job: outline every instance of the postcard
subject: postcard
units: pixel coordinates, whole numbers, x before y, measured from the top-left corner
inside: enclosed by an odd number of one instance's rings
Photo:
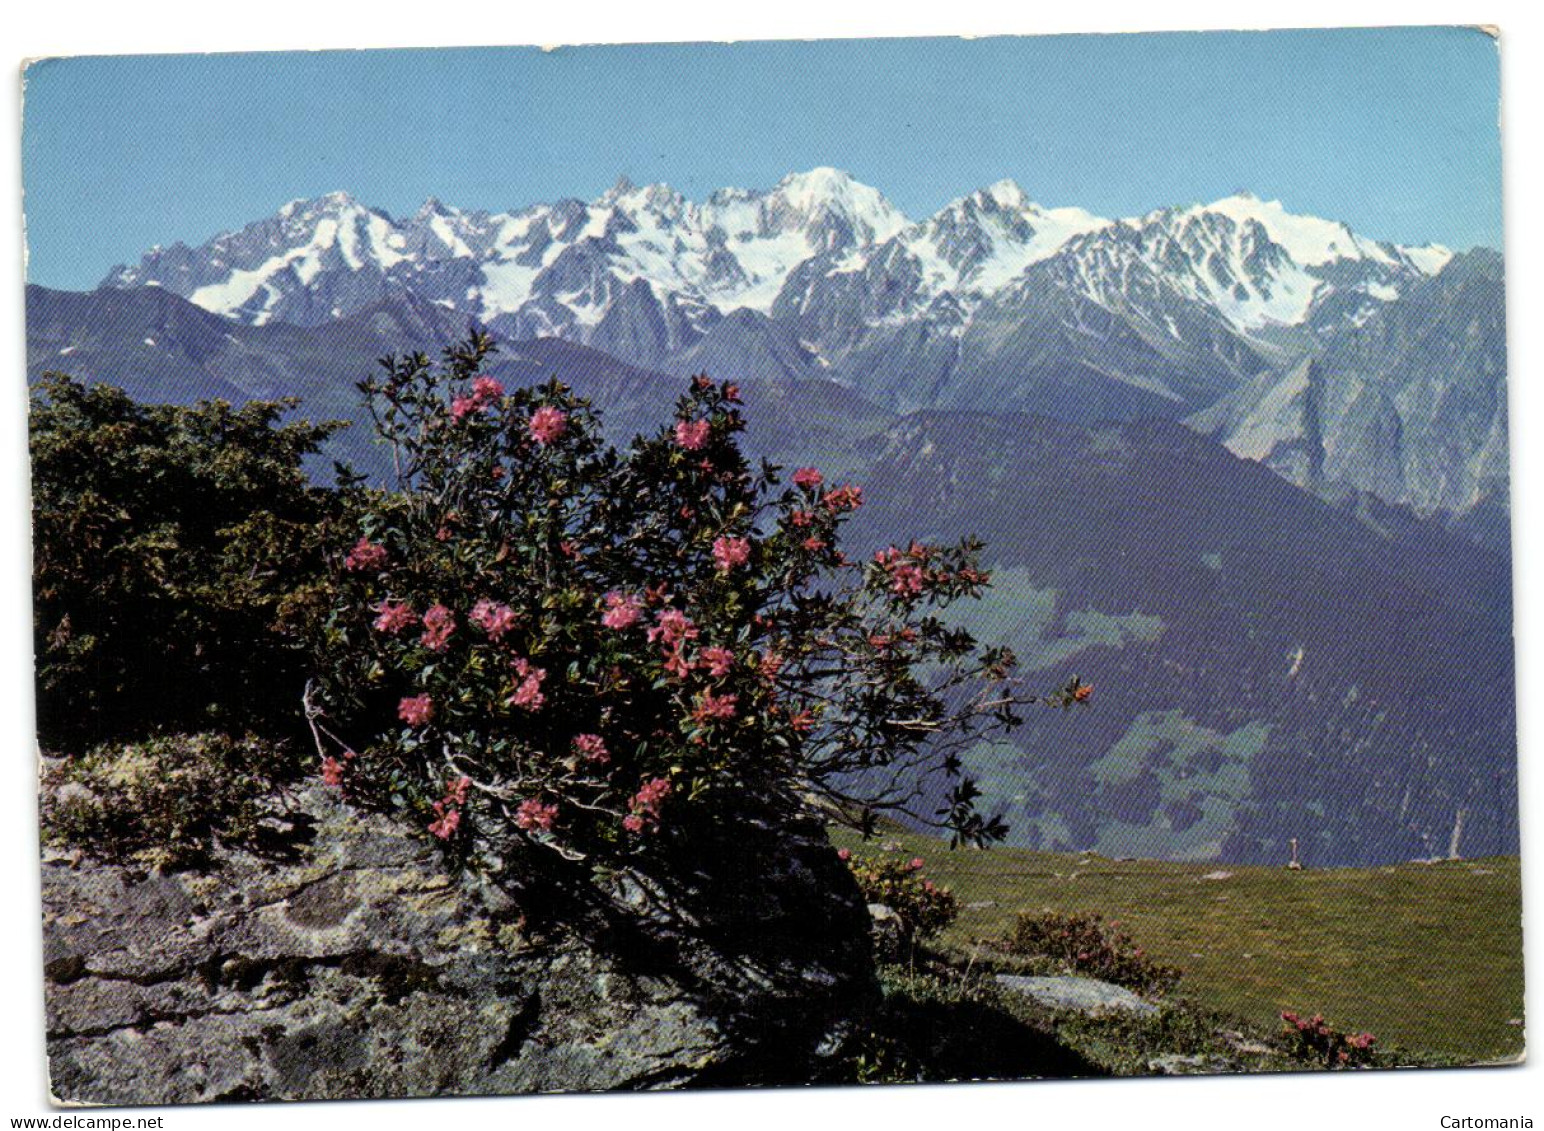
[[[1498,41],[1483,28],[1431,28],[54,58],[28,66],[23,138],[46,1048],[58,1103],[125,1105],[1382,1069],[1519,1063],[1524,1030]]]

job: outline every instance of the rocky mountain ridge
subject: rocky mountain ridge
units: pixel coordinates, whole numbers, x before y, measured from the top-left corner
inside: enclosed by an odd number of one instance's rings
[[[561,337],[647,370],[840,383],[896,412],[935,408],[1039,413],[1081,423],[1163,417],[1182,419],[1326,498],[1354,492],[1463,521],[1495,544],[1505,518],[1505,350],[1500,256],[1369,240],[1336,221],[1301,215],[1247,193],[1113,221],[1074,207],[1045,208],[1009,179],[972,192],[915,223],[872,188],[833,168],[788,175],[770,190],[722,189],[694,202],[663,183],[640,187],[623,180],[592,202],[568,199],[511,212],[463,211],[431,198],[414,216],[399,219],[341,193],[288,203],[275,215],[201,244],[160,247],[103,279],[105,290],[160,288],[250,327],[348,325],[385,307],[409,305],[428,323],[481,323],[512,343]],[[1315,408],[1305,409],[1311,361]]]
[[[1153,355],[1190,361],[1197,353],[1220,356],[1231,374],[1253,374],[1272,351],[1255,331],[1298,326],[1316,332],[1355,320],[1443,266],[1452,254],[1440,247],[1408,248],[1358,237],[1343,225],[1293,213],[1243,193],[1206,205],[1159,209],[1141,217],[1111,221],[1075,207],[1045,208],[1009,180],[964,195],[925,220],[911,222],[878,191],[833,168],[791,174],[769,190],[722,189],[695,203],[663,183],[638,187],[624,180],[592,202],[568,199],[511,212],[461,211],[432,198],[413,216],[401,220],[341,193],[289,203],[272,216],[192,248],[180,243],[148,252],[138,265],[114,268],[104,287],[163,286],[209,310],[254,324],[278,321],[306,325],[350,317],[390,294],[408,292],[515,339],[564,336],[649,367],[688,368],[702,354],[755,351],[790,373],[827,371],[861,386],[884,375],[921,335],[939,342],[931,352],[964,373],[991,363],[987,339],[1023,306],[1026,294],[1063,293],[1058,316],[1069,302],[1104,311],[1145,341],[1132,369]],[[1144,383],[1163,397],[1198,408],[1191,390],[1168,388],[1160,375]],[[912,388],[895,392],[898,404],[922,403]],[[978,316],[988,330],[971,334]]]

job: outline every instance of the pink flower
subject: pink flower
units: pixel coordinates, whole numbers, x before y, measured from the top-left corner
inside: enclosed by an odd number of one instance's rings
[[[573,745],[576,753],[588,761],[599,764],[605,764],[611,759],[602,736],[591,733],[587,733],[574,736]]]
[[[448,840],[455,834],[459,827],[461,819],[461,813],[458,808],[451,806],[446,806],[442,803],[436,803],[434,808],[440,819],[430,823],[427,830],[439,839]]]
[[[475,603],[470,614],[471,621],[483,630],[491,639],[496,641],[513,627],[519,618],[509,606],[484,598]]]
[[[875,554],[875,561],[888,572],[892,591],[899,596],[908,597],[921,593],[928,578],[918,563],[918,557],[925,557],[926,551],[914,543],[910,551],[903,551],[893,546]]]
[[[725,720],[734,718],[736,714],[737,696],[732,694],[717,696],[710,692],[703,692],[698,699],[698,703],[692,714],[693,721],[700,726],[714,720]]]
[[[862,505],[862,489],[856,486],[849,485],[828,492],[824,499],[824,503],[830,513],[837,513],[846,510],[854,510]]]
[[[761,677],[769,682],[774,681],[778,676],[784,664],[782,656],[775,651],[770,649],[760,654],[757,661],[757,670]]]
[[[525,831],[549,831],[554,825],[558,812],[556,804],[545,805],[535,799],[527,799],[518,806],[514,819],[516,826]]]
[[[605,608],[601,620],[602,626],[615,630],[623,630],[635,624],[640,619],[642,604],[638,597],[613,590],[604,595]]]
[[[366,537],[362,536],[343,561],[345,568],[352,571],[377,570],[385,565],[388,557],[386,549],[383,545],[370,542]]]
[[[698,630],[690,619],[683,613],[678,610],[666,608],[659,611],[656,615],[656,624],[648,629],[647,637],[650,643],[661,641],[669,648],[697,638]]]
[[[529,677],[516,684],[509,700],[508,705],[535,712],[541,710],[545,703],[545,696],[541,689],[539,679]]]
[[[334,787],[341,787],[343,779],[343,774],[345,763],[331,756],[325,756],[322,762],[321,777],[324,784]]]
[[[924,860],[920,857],[914,857],[909,863],[909,868],[914,871],[921,870],[924,866]]]
[[[919,594],[924,586],[924,575],[920,567],[911,563],[904,563],[891,570],[891,588],[897,595],[908,596]]]
[[[655,778],[643,784],[638,791],[629,801],[630,814],[622,820],[623,827],[628,831],[635,833],[643,831],[650,822],[657,824],[661,805],[664,799],[672,790],[671,782],[663,778]]]
[[[432,718],[434,706],[432,698],[428,693],[416,696],[402,698],[399,704],[399,716],[403,722],[415,727],[424,725]]]
[[[442,604],[437,603],[424,613],[423,622],[425,630],[421,638],[422,645],[432,651],[444,651],[448,645],[449,638],[457,625],[452,611]]]
[[[797,470],[792,477],[792,482],[802,489],[815,489],[820,487],[824,482],[822,473],[818,469],[811,467],[805,467]]]
[[[686,450],[697,450],[702,448],[706,445],[710,429],[710,424],[706,419],[694,421],[680,421],[675,425],[674,434],[675,443],[680,447]]]
[[[815,717],[812,712],[805,710],[796,713],[790,717],[789,722],[793,730],[799,734],[808,734],[815,726]]]
[[[525,658],[515,658],[514,665],[516,676],[514,689],[507,704],[534,712],[539,710],[545,705],[545,697],[540,687],[546,675],[545,670],[532,665]]]
[[[433,809],[439,818],[428,826],[430,833],[443,840],[449,840],[459,828],[461,821],[461,806],[465,805],[472,782],[468,776],[463,775],[448,784],[443,798],[433,804]]]
[[[732,651],[722,647],[715,646],[702,649],[700,656],[701,660],[708,665],[708,675],[713,678],[721,678],[728,674],[733,665],[734,655]]]
[[[483,410],[504,394],[504,387],[497,379],[487,376],[478,376],[473,380],[471,393],[453,398],[450,409],[452,418],[458,421],[470,413]]]
[[[563,435],[567,427],[567,414],[553,406],[543,406],[533,413],[528,424],[529,435],[539,444],[546,445]]]
[[[665,778],[655,778],[643,784],[629,803],[633,811],[646,813],[652,816],[657,816],[662,800],[672,792],[672,784]]]
[[[503,384],[498,379],[485,375],[474,378],[472,386],[473,395],[476,399],[485,404],[503,396],[505,391]]]
[[[747,539],[728,536],[721,536],[713,542],[712,553],[717,567],[720,571],[727,572],[737,565],[742,565],[748,561],[750,552],[750,544]]]
[[[843,848],[837,852],[838,859],[844,862],[849,861],[852,857],[851,849]]]
[[[696,666],[685,654],[684,645],[676,644],[669,650],[664,667],[666,673],[678,679],[685,679]]]
[[[826,541],[814,536],[805,539],[802,545],[803,549],[812,553],[825,549],[827,545]]]
[[[379,614],[374,623],[375,629],[390,635],[395,635],[405,628],[417,623],[418,616],[407,602],[395,602],[386,598],[376,608]]]

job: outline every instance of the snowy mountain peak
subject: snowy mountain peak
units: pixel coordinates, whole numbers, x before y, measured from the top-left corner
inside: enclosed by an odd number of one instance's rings
[[[1279,200],[1264,201],[1245,191],[1190,210],[1189,215],[1212,214],[1226,216],[1241,225],[1252,221],[1261,225],[1274,243],[1282,247],[1301,266],[1322,266],[1337,260],[1368,259],[1385,263],[1393,263],[1393,256],[1378,242],[1359,238],[1343,223],[1290,213]]]
[[[320,217],[335,216],[341,213],[357,210],[366,210],[364,206],[346,191],[337,190],[312,198],[298,198],[290,201],[280,208],[278,216],[285,220],[313,221]]]
[[[681,220],[688,203],[680,193],[668,184],[660,182],[639,187],[625,177],[621,177],[614,186],[596,200],[595,207],[621,210],[627,212],[649,211],[673,221]]]
[[[1419,270],[1428,276],[1436,276],[1456,256],[1452,250],[1441,244],[1431,243],[1425,245],[1405,246],[1400,249],[1405,257]]]
[[[1080,276],[1086,293],[1103,301],[1115,290],[1129,291],[1134,267],[1221,314],[1234,328],[1248,334],[1274,327],[1356,325],[1380,304],[1395,299],[1407,285],[1441,269],[1451,254],[1440,248],[1410,249],[1356,235],[1345,223],[1292,212],[1279,201],[1242,191],[1209,203],[1158,209],[1139,218],[1123,220],[1103,240],[1096,238],[1079,251],[1088,262]]]
[[[635,192],[637,187],[626,175],[618,175],[616,182],[595,203],[602,205],[614,205]]]
[[[431,195],[425,199],[416,214],[416,219],[425,220],[434,216],[449,216],[458,214],[458,210],[454,209],[447,205],[437,197]]]
[[[856,189],[867,188],[852,178],[847,172],[828,166],[819,166],[803,172],[789,173],[780,180],[773,191],[780,194],[792,204],[807,207],[821,201],[847,197]]]
[[[802,217],[812,220],[827,215],[839,216],[866,228],[868,239],[882,241],[897,234],[909,224],[907,218],[887,200],[879,190],[857,181],[844,171],[829,167],[819,167],[785,176],[769,195]]]
[[[1023,210],[1031,207],[1031,202],[1022,187],[1012,178],[1005,178],[979,191],[977,195],[988,197],[1004,208]]]

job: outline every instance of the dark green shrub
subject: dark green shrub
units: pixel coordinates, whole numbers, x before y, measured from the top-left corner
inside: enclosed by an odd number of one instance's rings
[[[279,423],[294,401],[254,402],[238,409],[218,400],[189,407],[137,404],[119,389],[51,374],[34,391],[30,421],[33,484],[35,633],[39,732],[46,748],[78,748],[99,740],[210,728],[280,733],[298,723],[304,668],[300,631],[327,602],[323,548],[341,497],[309,483],[303,463],[340,424]]]
[[[297,761],[293,750],[257,737],[232,738],[218,733],[156,737],[126,744],[102,744],[57,764],[44,778],[43,826],[45,841],[111,860],[133,859],[160,866],[191,863],[205,858],[216,843],[252,843],[267,811],[262,801],[277,780],[294,776]]]
[[[999,946],[1013,956],[1042,960],[1068,972],[1098,978],[1142,993],[1160,995],[1171,991],[1181,979],[1181,970],[1153,961],[1115,921],[1105,922],[1099,914],[1048,912],[1020,914],[1015,925]]]

